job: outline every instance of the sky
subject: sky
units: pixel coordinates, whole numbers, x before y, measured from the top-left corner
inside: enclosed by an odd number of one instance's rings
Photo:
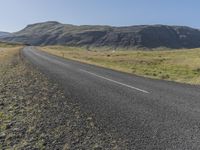
[[[39,22],[50,21],[56,21],[67,24],[84,25],[103,25],[122,26],[152,24],[182,25],[191,27],[200,28],[200,0],[0,0],[0,31],[15,32],[22,29],[27,25]]]

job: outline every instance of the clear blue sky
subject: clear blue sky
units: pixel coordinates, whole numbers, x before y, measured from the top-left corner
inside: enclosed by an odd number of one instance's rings
[[[144,24],[157,24],[180,25],[185,25],[200,28],[200,0],[0,0],[0,31],[8,31],[12,32],[17,31],[23,28],[28,24],[39,22],[48,21],[58,21],[64,23],[80,25],[83,24],[101,24],[107,25],[122,26]]]

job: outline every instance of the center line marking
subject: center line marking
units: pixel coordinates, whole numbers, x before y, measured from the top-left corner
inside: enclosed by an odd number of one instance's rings
[[[125,84],[111,79],[101,76],[91,72],[81,69],[79,70],[81,71],[92,75],[103,79],[111,82],[116,83],[120,85],[122,85],[129,88],[139,91],[144,93],[149,94],[149,92],[138,88],[134,87],[130,85]]]

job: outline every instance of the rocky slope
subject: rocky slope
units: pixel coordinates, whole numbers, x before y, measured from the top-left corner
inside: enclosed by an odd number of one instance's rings
[[[32,45],[54,45],[58,44],[62,45],[81,46],[110,46],[115,48],[118,47],[128,48],[135,47],[139,47],[154,48],[158,47],[179,48],[193,48],[200,47],[200,30],[182,26],[177,26],[155,25],[145,25],[125,27],[98,26],[87,26],[89,25],[78,26],[66,24],[62,24],[57,22],[43,22],[45,23],[40,23],[29,25],[22,30],[13,34],[13,36],[3,38],[4,41],[20,42]]]

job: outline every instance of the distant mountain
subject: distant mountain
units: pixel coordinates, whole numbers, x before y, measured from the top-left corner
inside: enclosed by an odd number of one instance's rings
[[[7,32],[1,32],[0,30],[0,38],[3,38],[12,36],[12,34]]]
[[[115,48],[120,47],[130,48],[131,47],[138,47],[155,48],[159,47],[178,48],[193,48],[200,47],[200,30],[182,26],[153,25],[143,25],[124,27],[99,26],[95,26],[87,25],[78,26],[67,24],[63,24],[56,22],[48,22],[40,23],[29,25],[21,31],[15,33],[11,36],[2,39],[8,41],[21,42],[26,44],[37,45],[54,45],[58,44],[62,45],[79,46],[110,46]]]

